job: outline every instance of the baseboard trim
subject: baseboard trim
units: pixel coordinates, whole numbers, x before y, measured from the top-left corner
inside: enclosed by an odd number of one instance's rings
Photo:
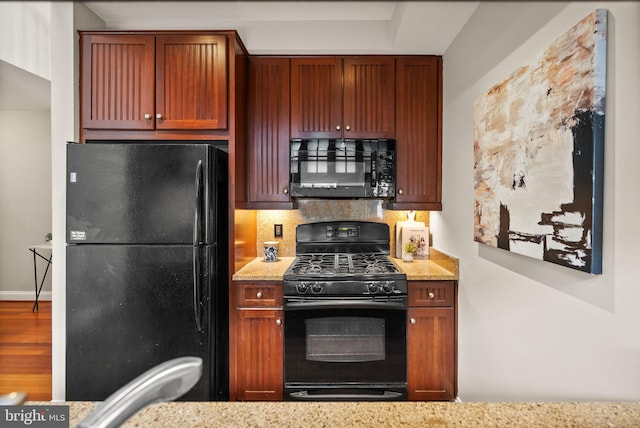
[[[35,301],[35,291],[0,291],[0,300],[15,301]],[[39,301],[52,301],[52,291],[42,291],[39,297]]]

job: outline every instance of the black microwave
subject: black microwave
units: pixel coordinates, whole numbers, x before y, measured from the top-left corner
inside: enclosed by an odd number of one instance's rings
[[[289,186],[290,196],[301,198],[378,198],[389,199],[395,197],[395,140],[387,139],[291,139],[290,144],[290,181]]]

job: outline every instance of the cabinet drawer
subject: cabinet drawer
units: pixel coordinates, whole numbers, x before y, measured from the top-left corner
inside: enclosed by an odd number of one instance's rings
[[[454,305],[455,281],[408,281],[408,302],[409,306],[435,306],[442,307]]]
[[[236,302],[237,306],[266,307],[273,307],[282,306],[283,302],[282,291],[282,283],[240,283],[236,282]]]

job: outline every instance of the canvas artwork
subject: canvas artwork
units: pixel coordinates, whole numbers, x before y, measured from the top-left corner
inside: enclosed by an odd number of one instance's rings
[[[528,64],[519,68],[506,79],[478,98],[474,105],[475,217],[474,240],[480,243],[593,274],[602,273],[602,207],[605,106],[607,10],[597,9],[561,36]]]

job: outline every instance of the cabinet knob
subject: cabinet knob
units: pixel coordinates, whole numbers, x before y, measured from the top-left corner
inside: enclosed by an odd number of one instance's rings
[[[262,298],[263,296],[262,292],[258,292],[256,296],[258,297],[256,298]]]
[[[158,113],[157,115],[156,113],[156,117],[158,120],[162,120],[163,118],[162,114]]]
[[[410,318],[410,323],[412,324],[416,324],[416,319],[414,318]]]
[[[346,131],[350,131],[350,126],[348,125],[345,127]]]
[[[146,120],[150,120],[152,116],[150,116],[152,115],[148,113],[144,115],[144,117]]]
[[[340,125],[337,125],[336,127],[336,131],[340,131],[341,128]]]
[[[279,319],[277,319],[275,323],[276,323],[276,325],[280,326],[282,323],[283,322]]]
[[[287,188],[284,188],[283,191],[284,194],[288,194],[288,192],[289,192]]]
[[[435,298],[435,294],[433,292],[429,292],[428,295],[428,296],[430,299],[434,299]]]
[[[403,193],[404,193],[402,189],[399,189],[398,192],[398,194],[403,195]]]

